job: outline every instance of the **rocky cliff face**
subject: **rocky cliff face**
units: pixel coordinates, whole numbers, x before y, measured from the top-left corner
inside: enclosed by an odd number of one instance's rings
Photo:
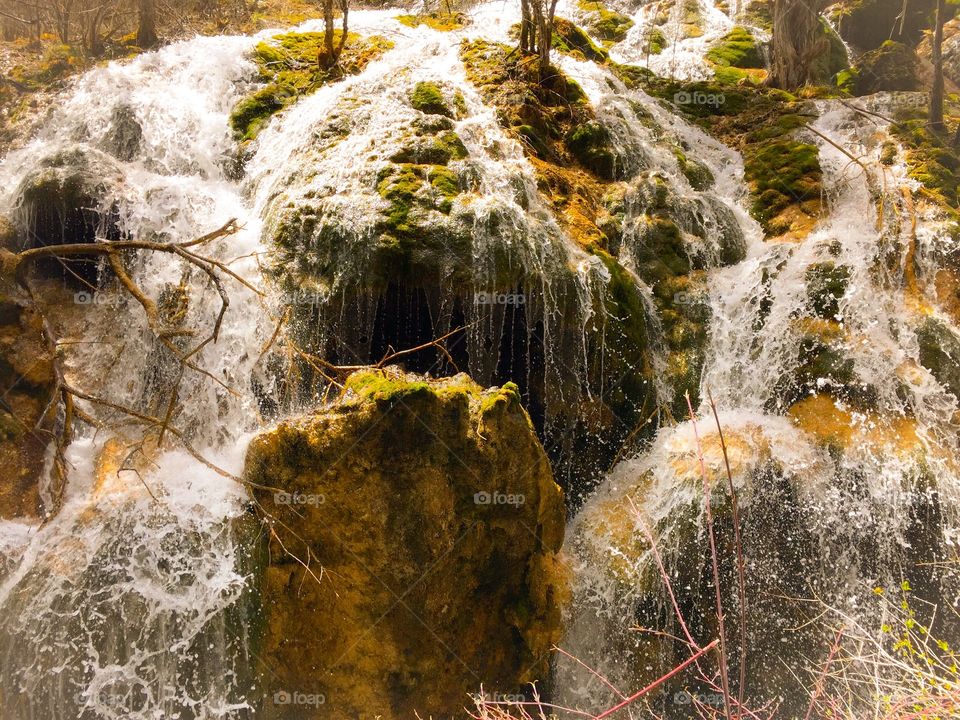
[[[549,650],[559,635],[560,606],[566,593],[562,559],[558,556],[565,519],[561,491],[552,479],[549,464],[513,385],[484,391],[464,375],[431,381],[392,370],[351,375],[341,399],[329,408],[285,422],[255,439],[247,455],[246,478],[260,486],[254,495],[269,517],[269,561],[263,586],[265,635],[265,717],[390,718],[458,715],[474,692],[515,694],[530,691],[523,684],[548,678]]]

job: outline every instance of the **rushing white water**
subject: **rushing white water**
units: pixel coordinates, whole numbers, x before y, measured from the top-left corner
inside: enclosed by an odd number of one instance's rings
[[[83,431],[67,449],[69,473],[62,507],[47,524],[30,528],[10,522],[2,525],[8,573],[0,587],[0,655],[3,659],[2,715],[6,718],[236,718],[246,713],[250,678],[230,669],[244,667],[247,629],[241,610],[249,585],[249,550],[253,537],[243,523],[245,492],[206,463],[238,474],[248,433],[258,425],[250,379],[270,322],[252,292],[238,283],[229,284],[230,301],[217,342],[198,352],[195,360],[220,382],[187,370],[181,382],[173,425],[184,430],[203,462],[179,448],[138,452],[130,444],[111,462],[105,444],[112,433]],[[236,183],[229,179],[234,147],[226,119],[253,69],[244,56],[252,38],[200,38],[166,47],[125,64],[114,63],[79,77],[30,143],[1,162],[8,179],[0,205],[15,203],[21,182],[35,176],[35,168],[64,153],[101,162],[97,150],[115,156],[108,169],[114,179],[102,204],[114,210],[120,234],[141,240],[180,242],[194,239],[236,217],[243,229],[203,251],[228,262],[236,273],[257,282],[257,266],[251,255],[259,249],[260,224]],[[65,356],[70,379],[106,401],[153,415],[172,387],[171,360],[151,337],[141,307],[128,298],[100,293],[84,315],[85,339]],[[144,254],[137,259],[134,278],[148,296],[156,298],[167,288],[184,286],[189,306],[185,323],[198,329],[198,339],[212,330],[218,296],[205,277],[164,256]],[[115,415],[117,437],[136,444],[137,428],[123,429],[127,417]],[[104,418],[103,408],[78,400],[78,407]],[[129,453],[129,470],[118,470]]]
[[[400,25],[393,10],[352,12],[351,30],[390,38],[396,45],[359,74],[325,86],[278,114],[252,144],[241,179],[227,115],[253,84],[254,67],[245,55],[258,38],[199,38],[92,71],[77,79],[28,145],[0,161],[8,182],[0,193],[0,209],[16,216],[19,191],[44,166],[78,157],[102,163],[107,184],[102,203],[122,236],[172,243],[193,239],[236,217],[242,229],[205,249],[268,296],[226,278],[231,300],[217,340],[199,351],[195,362],[214,377],[188,370],[180,381],[174,424],[188,436],[195,455],[176,444],[134,452],[139,433],[116,414],[100,432],[82,431],[66,451],[70,469],[63,505],[45,524],[0,523],[0,715],[13,720],[75,718],[239,718],[252,716],[257,705],[250,646],[258,526],[245,512],[246,491],[226,474],[239,475],[248,438],[262,425],[259,402],[273,387],[261,356],[286,299],[271,295],[260,268],[271,266],[273,236],[293,212],[320,206],[337,231],[342,261],[309,292],[325,308],[343,300],[366,271],[385,201],[376,191],[379,174],[404,146],[419,115],[406,100],[417,82],[430,79],[464,100],[453,126],[468,155],[448,165],[463,187],[443,224],[468,230],[475,289],[497,289],[495,255],[505,248],[526,276],[540,278],[529,303],[541,321],[556,406],[577,406],[587,394],[588,337],[603,325],[602,293],[611,276],[602,263],[565,234],[538,190],[535,169],[467,78],[457,52],[463,37],[507,41],[519,14],[515,3],[491,2],[474,8],[470,27],[450,34]],[[703,272],[710,328],[701,386],[712,393],[731,441],[735,484],[747,510],[780,492],[797,506],[808,570],[833,600],[891,578],[909,545],[916,478],[934,476],[940,497],[956,497],[954,398],[919,364],[914,309],[902,289],[912,243],[921,269],[934,269],[944,239],[933,216],[921,216],[914,244],[900,189],[908,185],[903,164],[852,163],[845,151],[875,159],[874,124],[836,103],[819,103],[811,134],[825,172],[826,216],[803,244],[767,243],[747,211],[742,158],[640,91],[631,91],[601,66],[560,56],[556,62],[581,85],[614,141],[624,195],[624,238],[616,252],[623,267],[635,271],[644,236],[630,228],[651,210],[652,187],[663,187],[689,255]],[[699,480],[692,424],[663,428],[646,453],[618,464],[568,529],[575,592],[565,647],[630,691],[637,676],[629,664],[650,650],[629,631],[642,610],[662,609],[662,593],[623,494],[635,499],[685,586],[703,555]],[[810,269],[829,262],[849,270],[835,316],[842,356],[852,362],[850,384],[870,393],[877,412],[839,407],[857,442],[839,460],[787,416],[782,387],[803,362]],[[81,318],[85,341],[65,355],[70,376],[108,402],[159,415],[177,379],[176,364],[152,338],[139,304],[107,292]],[[702,36],[683,35],[684,2],[675,2],[663,55],[647,58],[644,39],[655,10],[641,7],[628,39],[613,48],[611,57],[685,80],[708,76],[703,51],[734,23],[711,2],[700,3]],[[210,332],[219,296],[204,276],[162,255],[140,254],[133,277],[151,298],[183,286],[188,300],[186,324]],[[503,314],[476,307],[478,321],[469,331],[471,374],[486,380],[496,372],[500,358],[484,346],[502,330]],[[610,694],[582,669],[561,664],[555,683],[559,703],[598,711]],[[665,376],[665,341],[651,289],[640,282],[660,405],[679,401]],[[678,148],[709,169],[716,182],[697,191],[679,167]],[[949,540],[958,532],[955,508],[944,502],[938,533]],[[709,475],[719,484],[723,461],[706,430]],[[372,316],[344,331],[370,335]],[[881,251],[891,251],[898,263],[879,263]],[[950,326],[929,296],[930,314]],[[464,290],[441,277],[451,297]],[[877,541],[873,556],[856,546]],[[758,573],[785,571],[775,562]],[[851,570],[834,584],[837,567]],[[812,391],[834,389],[828,379]],[[887,211],[877,224],[877,202]]]

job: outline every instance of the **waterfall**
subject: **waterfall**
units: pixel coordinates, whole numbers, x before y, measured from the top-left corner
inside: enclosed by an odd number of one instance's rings
[[[234,718],[250,716],[249,612],[244,609],[253,591],[255,521],[245,513],[246,493],[205,463],[238,474],[245,446],[257,423],[252,383],[261,346],[270,333],[269,318],[249,289],[233,283],[218,342],[200,351],[197,359],[221,384],[188,372],[181,382],[175,424],[187,429],[201,461],[182,449],[136,451],[136,430],[121,416],[112,418],[117,429],[83,430],[66,449],[69,472],[62,507],[43,525],[3,522],[5,570],[0,588],[0,655],[4,669],[0,694],[4,718]],[[6,182],[0,201],[16,217],[20,187],[49,167],[87,157],[114,180],[101,200],[123,238],[179,243],[196,238],[236,218],[243,228],[213,251],[239,274],[257,284],[260,223],[238,183],[231,179],[234,149],[226,118],[248,83],[253,67],[244,57],[253,39],[222,37],[183,41],[125,63],[112,63],[78,78],[45,120],[37,137],[2,161]],[[83,344],[69,346],[67,373],[109,403],[146,410],[170,389],[170,360],[151,338],[140,305],[106,291],[76,293],[74,312],[83,312]],[[154,298],[170,287],[185,287],[189,322],[209,333],[218,296],[204,277],[163,256],[143,253],[136,263],[136,281]]]
[[[360,364],[463,326],[464,340],[450,358],[483,385],[517,380],[555,464],[594,463],[574,498],[566,545],[573,589],[563,648],[628,692],[646,672],[673,667],[682,657],[633,629],[637,624],[672,632],[671,609],[633,504],[651,530],[688,612],[709,606],[697,434],[684,415],[689,391],[723,534],[731,529],[723,455],[708,398],[712,396],[729,449],[735,489],[749,518],[747,556],[753,579],[770,595],[752,598],[765,624],[752,629],[754,642],[783,645],[791,658],[815,651],[815,638],[784,640],[801,615],[778,595],[812,594],[854,616],[865,617],[864,589],[900,582],[910,561],[939,562],[958,537],[957,397],[921,363],[924,327],[959,331],[915,279],[935,273],[948,241],[935,211],[912,208],[902,191],[914,187],[902,158],[883,166],[876,138],[884,123],[835,100],[811,101],[810,126],[797,131],[817,149],[826,188],[821,219],[803,242],[768,241],[750,213],[743,158],[643,90],[628,88],[612,68],[556,53],[555,64],[579,85],[612,144],[614,173],[596,204],[619,223],[602,252],[576,236],[551,204],[540,167],[469,78],[459,43],[475,38],[510,44],[519,4],[488,1],[471,11],[472,25],[449,33],[400,24],[393,9],[350,12],[351,31],[388,38],[393,46],[355,75],[339,78],[287,106],[243,149],[229,129],[236,102],[260,86],[250,52],[279,31],[248,37],[200,37],[94,69],[72,80],[30,141],[1,160],[0,212],[36,234],[65,232],[64,216],[26,204],[24,194],[40,180],[79,168],[97,187],[96,207],[80,212],[88,240],[126,239],[175,244],[198,238],[235,218],[238,229],[206,248],[235,275],[223,278],[231,301],[219,323],[220,294],[207,275],[164,254],[140,251],[131,257],[133,279],[149,297],[174,296],[197,337],[219,330],[194,358],[206,372],[183,371],[152,333],[140,303],[112,287],[107,267],[95,268],[92,293],[60,282],[57,297],[75,297],[61,309],[66,373],[110,408],[132,408],[150,417],[166,413],[190,444],[155,446],[128,414],[108,411],[103,428],[82,425],[63,455],[69,472],[59,508],[47,489],[48,518],[0,522],[0,715],[11,720],[251,718],[262,708],[256,685],[261,525],[238,478],[250,438],[285,414],[323,404],[321,391],[286,386],[288,366],[268,352],[286,319],[291,341],[335,362]],[[651,3],[638,8],[626,39],[610,48],[611,59],[688,81],[712,76],[703,54],[735,21],[710,0],[695,2],[703,33],[684,34],[684,15],[693,5],[677,0],[664,24]],[[603,407],[616,363],[651,399],[649,436],[606,471],[629,428],[592,432],[604,455],[577,435]],[[427,258],[402,256],[384,228],[393,207],[383,187],[402,165],[432,166],[415,191],[431,201]],[[616,696],[580,664],[559,659],[553,683],[556,704],[598,713]],[[790,701],[792,665],[775,662],[771,655],[752,659],[757,698]],[[677,287],[655,288],[664,261],[648,220],[654,215],[674,232]],[[440,162],[406,162],[412,144],[447,132],[463,146]],[[408,99],[420,83],[434,83],[457,112],[425,119]],[[610,300],[623,276],[639,299],[630,318],[617,317]],[[929,572],[923,592],[954,601],[957,577]],[[642,328],[644,347],[621,349],[610,338],[628,320]],[[647,55],[647,32],[662,25],[668,41],[663,54]],[[668,718],[689,716],[663,695],[657,708]],[[897,98],[877,95],[862,106],[880,112]],[[716,629],[701,616],[694,629],[705,637]],[[632,411],[650,411],[643,398],[630,398]],[[557,14],[575,16],[579,9],[564,1]],[[319,31],[323,23],[309,20],[298,31]]]

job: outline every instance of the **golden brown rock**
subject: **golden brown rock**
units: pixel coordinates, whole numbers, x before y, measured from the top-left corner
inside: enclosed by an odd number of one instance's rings
[[[265,717],[292,717],[293,705],[303,718],[409,717],[449,717],[461,714],[471,692],[504,693],[524,692],[524,683],[547,680],[549,651],[559,637],[560,607],[566,591],[562,560],[558,556],[565,520],[561,491],[553,481],[548,461],[512,384],[485,391],[463,375],[436,382],[390,370],[351,375],[341,400],[328,409],[284,423],[254,440],[247,455],[246,478],[264,487],[254,495],[274,521],[263,591]]]

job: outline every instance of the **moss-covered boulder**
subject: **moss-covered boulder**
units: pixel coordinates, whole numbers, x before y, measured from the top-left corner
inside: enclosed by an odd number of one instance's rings
[[[586,25],[594,35],[602,40],[606,44],[611,45],[624,40],[628,32],[634,25],[632,18],[609,8],[600,0],[578,0],[577,7],[584,16]]]
[[[918,70],[919,60],[913,50],[905,44],[893,41],[885,41],[881,46],[864,54],[857,60],[856,67],[857,74],[854,86],[856,94],[863,95],[883,91],[904,91],[919,90],[921,86]]]
[[[528,681],[548,681],[549,650],[559,637],[561,604],[568,590],[558,554],[566,522],[562,496],[514,386],[483,390],[463,375],[438,382],[393,371],[364,371],[349,377],[341,398],[327,409],[287,421],[254,439],[247,454],[246,477],[263,487],[255,495],[274,523],[263,593],[266,633],[262,659],[271,671],[263,676],[266,696],[293,691],[326,698],[322,706],[306,709],[303,717],[343,719],[368,715],[389,718],[460,716],[469,692],[491,692],[518,693]],[[282,717],[283,707],[267,707],[265,717]]]
[[[750,30],[742,26],[737,26],[712,45],[705,55],[706,59],[717,65],[736,68],[764,68],[764,57],[760,45]]]
[[[956,397],[960,399],[960,339],[944,322],[928,317],[916,330],[919,347],[919,362],[929,370],[934,377]]]
[[[866,51],[878,48],[888,40],[914,44],[918,43],[930,26],[930,17],[936,6],[935,0],[923,0],[905,5],[899,0],[844,0],[834,6],[834,20],[842,37],[848,42],[860,49]]]
[[[112,156],[79,144],[38,160],[34,170],[26,175],[17,189],[12,221],[17,233],[16,250],[52,245],[92,243],[100,239],[117,239],[120,234],[114,205],[123,185],[123,170]],[[91,257],[76,257],[62,261],[54,260],[37,263],[33,266],[41,273],[76,283],[78,278],[92,284],[97,282],[99,260]]]

